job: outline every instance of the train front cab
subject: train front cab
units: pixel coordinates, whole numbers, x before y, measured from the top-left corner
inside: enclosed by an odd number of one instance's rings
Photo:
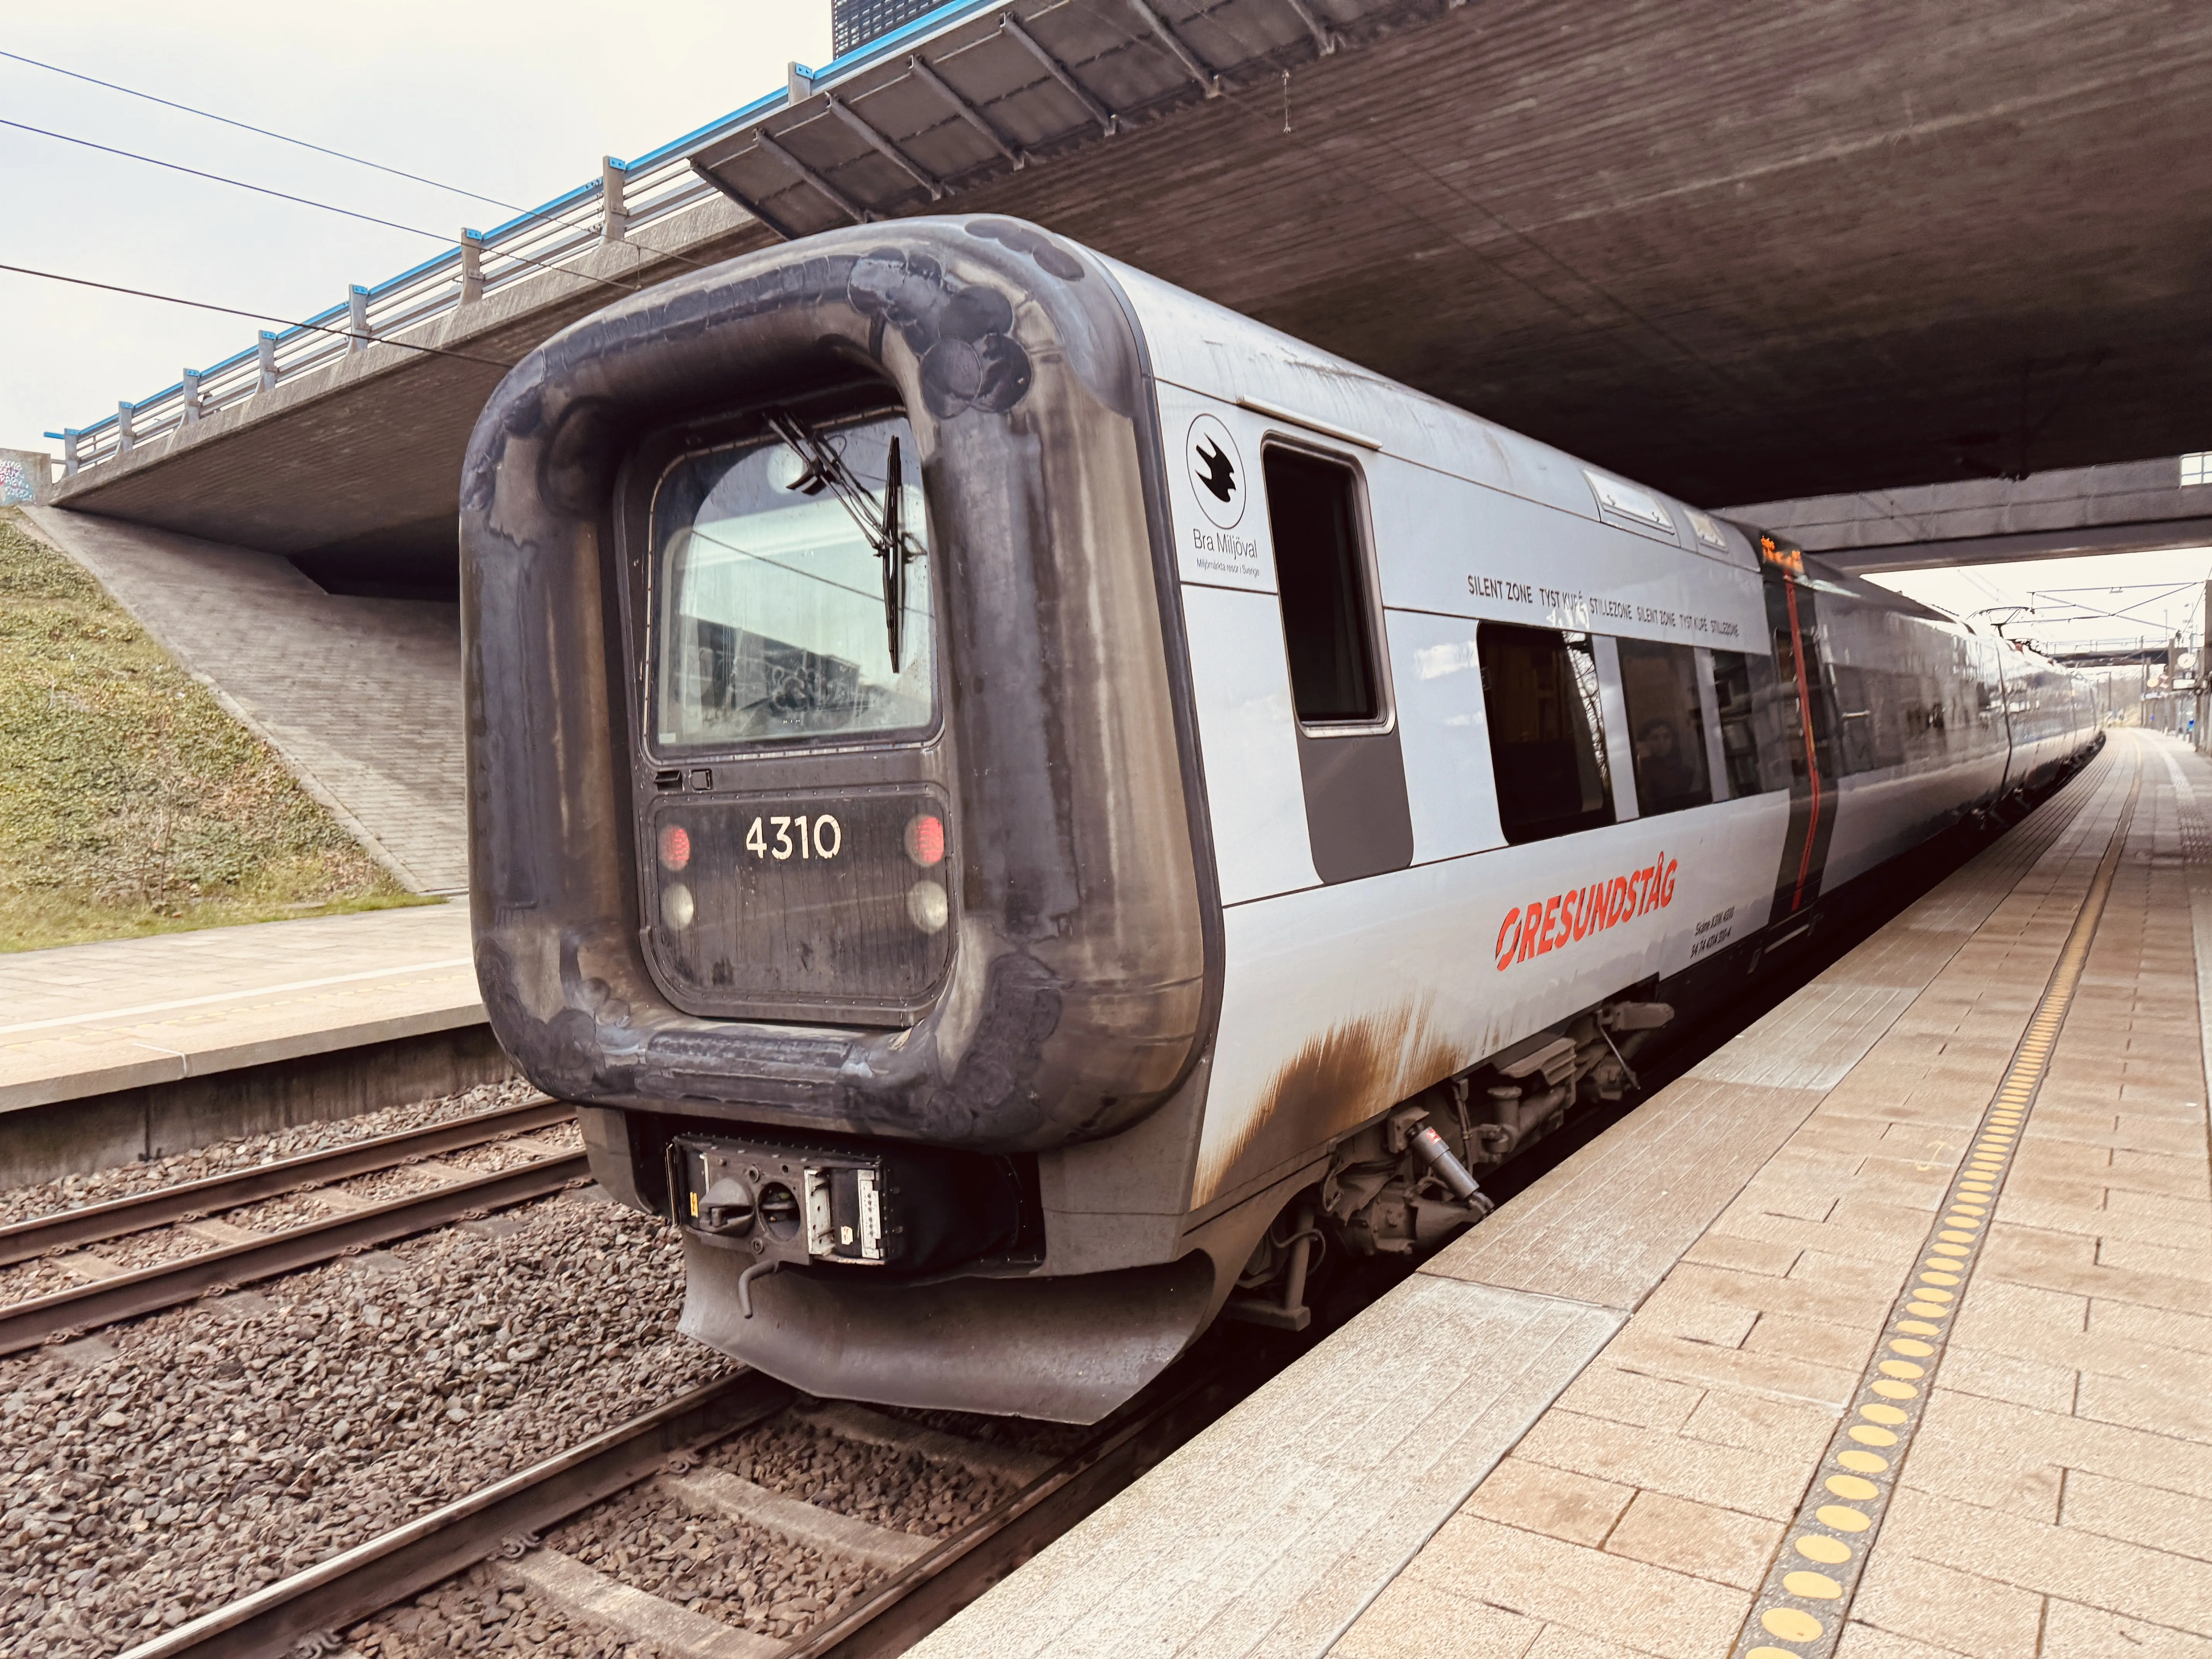
[[[595,1171],[611,1191],[684,1227],[687,1331],[802,1386],[884,1401],[1091,1419],[1134,1391],[1202,1328],[1220,1295],[1212,1258],[1183,1237],[1188,1170],[1218,975],[1219,927],[1162,520],[1141,343],[1109,273],[1027,226],[978,218],[823,235],[669,283],[571,326],[510,374],[477,424],[463,485],[464,607],[477,967],[495,1030],[534,1082],[580,1105]]]

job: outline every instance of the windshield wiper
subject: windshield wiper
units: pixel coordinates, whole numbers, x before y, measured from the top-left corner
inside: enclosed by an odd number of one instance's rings
[[[923,551],[903,526],[902,469],[899,440],[890,440],[882,505],[847,465],[841,455],[808,424],[787,410],[769,413],[768,424],[801,459],[804,471],[787,488],[811,496],[828,488],[856,524],[880,562],[890,666],[895,676],[901,669],[903,615],[906,606],[906,563]]]

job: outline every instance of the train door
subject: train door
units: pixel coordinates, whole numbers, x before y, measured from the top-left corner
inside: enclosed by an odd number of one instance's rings
[[[1403,757],[1391,702],[1375,567],[1368,545],[1360,473],[1344,456],[1271,437],[1261,446],[1262,466],[1311,855],[1321,881],[1331,884],[1405,868],[1413,861],[1413,834]]]
[[[1763,535],[1759,542],[1769,629],[1773,641],[1781,734],[1790,768],[1790,810],[1777,878],[1771,921],[1778,922],[1802,911],[1818,897],[1834,829],[1838,779],[1835,708],[1820,641],[1814,590],[1804,580],[1802,552]]]

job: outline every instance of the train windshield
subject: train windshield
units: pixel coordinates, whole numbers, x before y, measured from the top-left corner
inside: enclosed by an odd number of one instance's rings
[[[662,750],[729,747],[793,738],[890,736],[926,730],[933,716],[935,641],[926,513],[911,428],[895,416],[819,428],[777,416],[773,436],[685,457],[664,477],[654,502],[655,727]]]

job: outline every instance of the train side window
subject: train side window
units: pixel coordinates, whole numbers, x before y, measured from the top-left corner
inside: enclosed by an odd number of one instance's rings
[[[1947,720],[1942,681],[1925,675],[1915,675],[1909,679],[1910,699],[1904,704],[1902,744],[1906,757],[1914,761],[1940,759],[1948,749]]]
[[[1832,669],[1841,745],[1841,772],[1848,775],[1876,769],[1880,763],[1876,754],[1876,731],[1879,717],[1875,706],[1875,672],[1839,664]]]
[[[1634,775],[1639,813],[1646,817],[1711,803],[1713,796],[1707,767],[1703,717],[1698,693],[1695,653],[1692,647],[1623,638],[1616,642],[1630,735],[1634,746]]]
[[[1775,717],[1771,662],[1739,652],[1716,650],[1712,653],[1714,686],[1730,796],[1741,798],[1787,787],[1786,765],[1780,760],[1781,743]],[[1757,692],[1766,691],[1765,718]]]
[[[1611,824],[1615,819],[1595,652],[1589,635],[1486,622],[1478,626],[1477,643],[1502,828],[1509,843],[1521,844]]]
[[[1359,517],[1357,474],[1348,466],[1302,451],[1271,445],[1263,449],[1263,468],[1295,713],[1302,725],[1378,722],[1383,715]]]

